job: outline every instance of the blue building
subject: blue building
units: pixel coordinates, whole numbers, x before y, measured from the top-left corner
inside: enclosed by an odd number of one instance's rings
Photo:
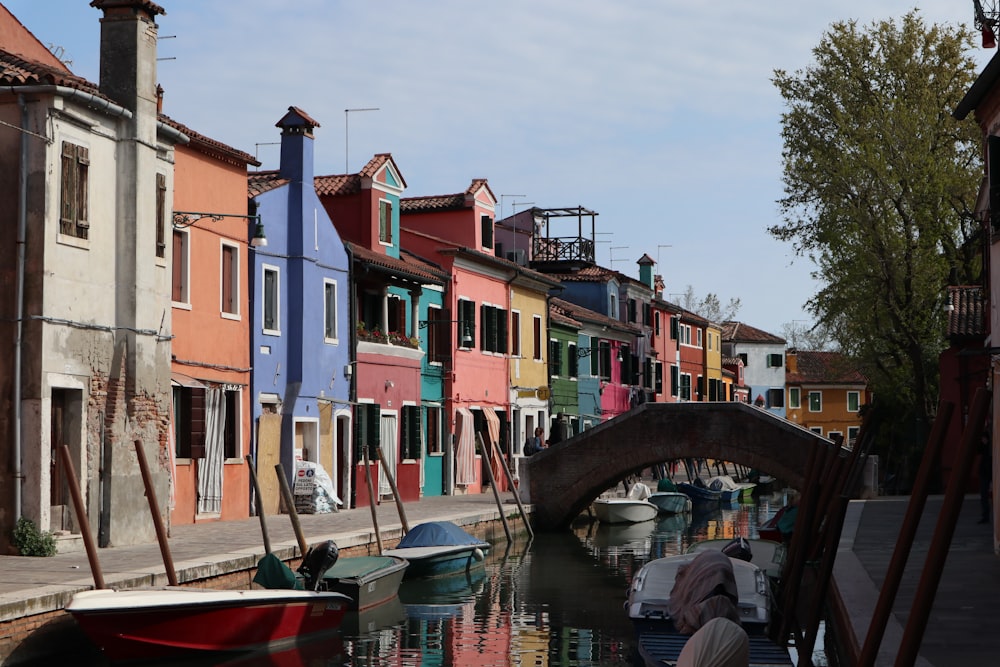
[[[250,288],[253,321],[251,336],[253,371],[251,375],[252,407],[255,426],[253,449],[262,489],[261,507],[267,513],[278,512],[279,487],[272,471],[278,462],[290,478],[298,458],[320,464],[331,478],[335,492],[342,498],[351,458],[350,364],[349,265],[345,247],[313,188],[313,130],[320,125],[299,108],[291,107],[276,125],[281,129],[281,153],[279,170],[250,173],[250,208],[266,232],[266,246],[258,246],[252,254]]]

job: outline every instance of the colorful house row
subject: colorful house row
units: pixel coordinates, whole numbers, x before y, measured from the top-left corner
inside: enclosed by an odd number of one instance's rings
[[[0,390],[13,418],[0,421],[4,456],[0,468],[0,529],[27,515],[43,529],[79,536],[82,528],[71,507],[72,486],[79,486],[86,516],[104,546],[153,540],[136,449],[152,462],[152,484],[171,523],[236,519],[280,510],[280,474],[290,483],[301,461],[329,479],[330,501],[359,507],[395,493],[408,502],[430,495],[480,492],[487,475],[482,454],[496,446],[517,471],[527,437],[541,426],[550,443],[570,437],[646,402],[748,400],[765,395],[766,407],[785,415],[779,378],[756,374],[784,352],[784,340],[764,341],[776,350],[754,349],[746,326],[712,322],[663,299],[664,284],[648,254],[638,259],[638,279],[598,266],[594,258],[596,213],[583,208],[533,209],[496,221],[497,200],[486,179],[473,179],[460,193],[410,197],[401,167],[389,153],[377,154],[356,174],[315,175],[314,144],[321,123],[297,106],[276,114],[281,148],[278,168],[263,171],[255,157],[205,136],[164,114],[165,92],[156,85],[156,17],[163,9],[148,0],[94,0],[102,13],[102,81],[97,86],[75,76],[4,9],[0,117],[4,122],[0,177],[0,222],[19,243],[8,245],[1,335],[16,353],[1,363]]]

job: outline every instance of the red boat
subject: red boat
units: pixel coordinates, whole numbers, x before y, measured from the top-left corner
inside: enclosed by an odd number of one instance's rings
[[[292,644],[316,634],[335,631],[339,628],[351,599],[342,593],[295,590],[237,590],[233,591],[167,587],[159,589],[114,590],[102,589],[78,593],[66,608],[74,617],[82,629],[110,660],[148,660],[201,652],[245,652]]]

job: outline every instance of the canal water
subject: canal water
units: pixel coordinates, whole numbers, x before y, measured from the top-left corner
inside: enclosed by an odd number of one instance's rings
[[[366,612],[349,614],[339,634],[284,653],[203,664],[236,667],[430,666],[469,667],[482,665],[576,667],[641,665],[636,654],[634,632],[624,609],[627,588],[634,573],[651,558],[682,553],[699,540],[757,536],[756,528],[784,504],[784,494],[777,493],[746,504],[698,510],[688,515],[665,516],[642,524],[608,525],[580,518],[569,531],[536,535],[532,541],[521,533],[512,544],[494,543],[483,567],[469,576],[460,575],[437,580],[403,582],[397,599]],[[817,665],[828,665],[821,636],[812,662]],[[93,667],[104,664],[97,658],[84,664]]]

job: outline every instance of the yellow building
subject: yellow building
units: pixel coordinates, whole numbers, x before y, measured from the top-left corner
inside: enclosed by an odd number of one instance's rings
[[[865,377],[849,359],[841,353],[800,351],[790,348],[786,354],[786,418],[818,434],[831,439],[841,436],[848,445],[856,437],[862,422],[862,407],[870,402],[870,394]]]

